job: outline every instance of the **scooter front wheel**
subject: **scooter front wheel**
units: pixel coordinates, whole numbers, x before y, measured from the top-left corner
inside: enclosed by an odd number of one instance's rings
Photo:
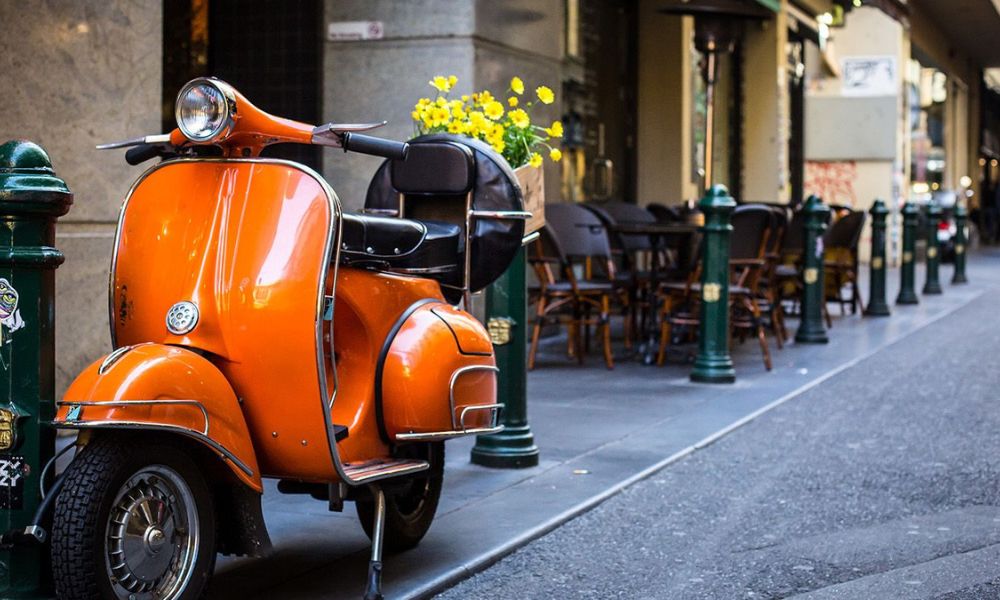
[[[98,438],[88,444],[70,466],[55,506],[52,541],[53,576],[58,599],[95,600],[99,598],[177,600],[192,600],[201,596],[214,569],[215,557],[215,522],[211,494],[202,473],[190,455],[166,438],[149,440],[109,436]]]

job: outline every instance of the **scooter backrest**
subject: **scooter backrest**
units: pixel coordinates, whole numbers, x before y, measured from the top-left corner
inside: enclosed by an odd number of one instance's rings
[[[465,196],[473,189],[475,181],[475,160],[471,151],[466,147],[450,142],[413,144],[405,160],[391,162],[391,179],[393,187],[400,193],[406,195],[440,195]]]
[[[516,176],[506,161],[485,142],[450,134],[429,134],[410,140],[408,158],[404,161],[385,161],[376,172],[368,189],[365,205],[366,209],[427,221],[445,221],[465,228],[467,199],[474,211],[524,211],[523,195]],[[521,247],[524,228],[524,220],[475,219],[470,233],[471,253],[471,272],[469,286],[472,292],[485,288],[505,271]],[[425,153],[424,146],[433,147]]]

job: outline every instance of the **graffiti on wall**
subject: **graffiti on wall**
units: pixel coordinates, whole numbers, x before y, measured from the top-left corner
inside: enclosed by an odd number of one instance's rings
[[[857,179],[857,166],[855,161],[806,161],[804,189],[806,196],[816,194],[827,204],[837,204],[849,206],[855,206],[857,202],[857,195],[855,189],[855,183]]]

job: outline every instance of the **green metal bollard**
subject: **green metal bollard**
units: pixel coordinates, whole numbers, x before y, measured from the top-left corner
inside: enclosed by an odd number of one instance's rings
[[[824,252],[822,236],[830,216],[830,210],[817,195],[811,195],[806,201],[802,209],[806,213],[803,260],[803,289],[801,303],[801,321],[795,337],[796,343],[828,343],[828,338],[824,326],[822,309],[825,302],[824,287]]]
[[[705,220],[702,229],[702,261],[701,302],[698,352],[690,377],[692,381],[706,383],[731,383],[735,381],[735,373],[729,351],[729,280],[730,274],[729,259],[730,237],[732,230],[730,219],[736,205],[724,185],[713,185],[698,203]]]
[[[41,476],[43,468],[55,453],[55,431],[42,424],[54,418],[55,407],[54,292],[55,270],[65,258],[54,246],[55,220],[68,212],[73,199],[64,182],[54,175],[48,155],[38,146],[28,141],[11,141],[0,146],[0,218],[5,226],[0,229],[0,406],[0,534],[13,545],[0,550],[0,598],[39,598],[52,596],[47,552],[37,538],[42,533],[28,528],[40,503]]]
[[[967,211],[963,202],[957,202],[955,208],[956,234],[954,242],[955,251],[954,264],[954,272],[951,284],[960,284],[969,282],[966,276],[966,263],[967,239],[966,235],[967,217]]]
[[[536,466],[539,461],[539,452],[527,419],[526,387],[527,381],[527,327],[526,252],[522,246],[517,257],[505,273],[487,291],[487,327],[493,340],[499,372],[498,377],[498,402],[505,404],[501,416],[505,429],[495,434],[478,436],[470,458],[472,463],[495,468],[524,468]]]
[[[885,270],[886,242],[886,218],[889,212],[882,199],[876,199],[869,212],[872,218],[872,228],[870,270],[870,299],[864,314],[868,316],[890,316],[890,310],[886,300],[886,274]]]
[[[932,201],[927,205],[926,267],[926,279],[922,294],[942,294],[943,290],[940,284],[939,277],[940,252],[937,234],[941,215],[941,208],[936,202]]]
[[[919,218],[919,208],[911,202],[907,202],[902,210],[903,222],[902,256],[901,273],[901,287],[896,302],[899,305],[919,304],[919,299],[915,291],[915,253],[917,233]]]

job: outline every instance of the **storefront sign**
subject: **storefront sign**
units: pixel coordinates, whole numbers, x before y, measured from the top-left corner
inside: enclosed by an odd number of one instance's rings
[[[895,96],[899,90],[897,65],[895,56],[890,55],[883,56],[855,56],[842,58],[842,95],[858,97],[871,96]]]

